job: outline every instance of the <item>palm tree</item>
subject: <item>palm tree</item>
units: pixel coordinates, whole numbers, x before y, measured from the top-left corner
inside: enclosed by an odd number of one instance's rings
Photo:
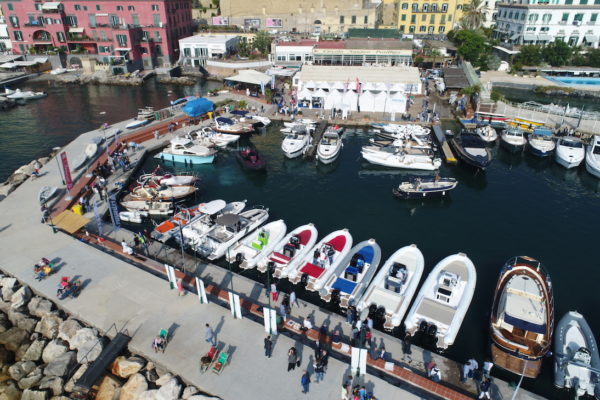
[[[470,4],[465,4],[463,7],[463,17],[461,18],[461,22],[464,27],[468,29],[474,30],[479,29],[486,20],[486,16],[489,10],[489,7],[485,5],[484,0],[471,0]]]
[[[432,66],[432,68],[435,68],[435,65],[437,57],[441,56],[442,54],[439,49],[432,49],[430,53],[430,55],[433,59]]]

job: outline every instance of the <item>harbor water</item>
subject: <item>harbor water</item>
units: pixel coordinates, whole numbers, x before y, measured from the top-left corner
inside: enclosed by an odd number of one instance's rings
[[[340,158],[333,164],[327,166],[301,159],[287,160],[280,149],[282,137],[278,126],[273,125],[263,134],[253,136],[250,140],[268,162],[267,173],[242,171],[231,150],[220,153],[214,164],[198,166],[195,170],[201,177],[201,201],[223,198],[228,201],[247,199],[250,205],[262,205],[270,209],[270,220],[284,219],[289,230],[308,222],[315,223],[321,237],[336,229],[349,228],[355,243],[374,237],[383,249],[383,261],[401,246],[416,243],[424,254],[426,266],[422,282],[438,261],[453,253],[464,252],[474,261],[478,274],[475,295],[455,343],[446,353],[448,357],[463,362],[474,355],[481,363],[489,353],[489,312],[500,268],[506,260],[515,255],[527,255],[539,259],[550,272],[554,286],[556,320],[569,310],[577,310],[586,317],[596,335],[600,335],[600,317],[595,313],[597,282],[600,276],[592,250],[598,238],[600,182],[582,169],[567,171],[550,159],[541,161],[527,154],[511,155],[496,147],[496,158],[488,171],[476,173],[462,165],[441,168],[440,175],[458,178],[459,186],[445,198],[429,201],[403,201],[392,197],[392,188],[413,174],[371,165],[361,159],[360,150],[371,135],[368,129],[350,128],[344,135],[344,146]],[[69,141],[79,133],[95,128],[103,123],[131,118],[142,105],[164,106],[169,99],[168,90],[173,90],[172,99],[207,87],[169,88],[151,83],[141,88],[56,86],[47,88],[37,84],[36,90],[49,90],[49,98],[0,114],[1,174],[3,180],[17,167]],[[525,380],[523,386],[549,398],[572,398],[570,394],[554,389],[552,383],[552,360],[547,359],[540,380]],[[494,374],[506,380],[516,381],[516,376],[495,369]],[[159,161],[149,157],[142,169],[149,172]],[[167,162],[166,169],[180,169]],[[249,276],[262,279],[250,271]]]

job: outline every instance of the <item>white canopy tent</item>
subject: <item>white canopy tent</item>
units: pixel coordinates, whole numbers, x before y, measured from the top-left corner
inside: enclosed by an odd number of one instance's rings
[[[337,108],[341,109],[342,107],[342,98],[343,100],[342,92],[336,89],[331,89],[328,97],[325,98],[324,108],[327,109]]]
[[[244,83],[258,85],[266,85],[270,83],[272,79],[270,75],[254,70],[241,70],[237,75],[230,77],[224,79],[231,81]]]
[[[358,101],[359,101],[360,109],[361,112],[371,112],[375,111],[375,108],[374,103],[375,97],[372,91],[368,90],[361,94]]]

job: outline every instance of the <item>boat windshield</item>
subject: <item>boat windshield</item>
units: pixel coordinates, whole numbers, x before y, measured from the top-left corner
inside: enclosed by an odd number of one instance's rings
[[[595,146],[593,149],[593,154],[598,155],[600,155],[600,146]]]
[[[566,139],[563,139],[561,144],[564,146],[574,148],[581,148],[583,147],[583,143],[578,141]]]

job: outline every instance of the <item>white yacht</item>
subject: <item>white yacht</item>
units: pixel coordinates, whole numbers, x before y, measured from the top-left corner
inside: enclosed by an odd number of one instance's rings
[[[501,135],[501,145],[507,150],[512,153],[521,152],[527,142],[524,131],[517,127],[512,127],[503,131]]]
[[[236,245],[229,250],[226,256],[227,261],[232,262],[236,261],[241,269],[251,269],[255,267],[257,263],[264,255],[269,254],[286,234],[287,227],[283,220],[278,220],[269,223],[245,237]]]
[[[155,157],[164,160],[189,164],[199,164],[212,163],[217,152],[217,150],[196,144],[189,138],[179,137],[171,140],[170,145],[157,155]]]
[[[568,169],[578,167],[585,158],[585,149],[582,140],[573,136],[566,136],[558,139],[556,146],[555,159],[558,164]]]
[[[316,157],[321,163],[328,164],[334,162],[340,154],[343,144],[338,130],[328,128],[323,135],[323,136],[317,147]]]
[[[585,161],[586,165],[586,170],[591,174],[600,179],[600,136],[594,135],[592,138],[590,143],[587,148]]]
[[[424,268],[424,256],[415,244],[398,249],[388,260],[379,271],[362,297],[357,301],[356,306],[359,313],[367,309],[385,318],[384,329],[389,331],[400,325],[419,284]]]
[[[228,203],[224,208],[216,207],[212,207],[208,212],[197,215],[188,222],[182,229],[181,237],[178,235],[173,235],[178,242],[183,238],[184,245],[193,248],[197,247],[201,243],[208,232],[213,228],[218,217],[227,214],[238,214],[243,211],[246,205],[246,201]]]
[[[273,251],[258,261],[257,268],[260,272],[264,272],[269,268],[271,275],[277,278],[287,278],[289,271],[293,270],[298,262],[312,250],[317,240],[318,233],[316,227],[311,223],[301,226],[288,233],[275,247]]]
[[[364,159],[371,163],[388,167],[419,170],[436,170],[440,168],[441,162],[440,158],[435,158],[431,150],[425,149],[411,149],[407,151],[401,149],[393,146],[377,147],[379,146],[363,146],[361,152]]]
[[[198,144],[208,147],[214,146],[222,148],[239,140],[240,135],[228,134],[215,131],[209,127],[205,127],[200,129],[191,131],[187,134],[189,138],[193,140]]]
[[[528,152],[536,156],[541,157],[546,157],[550,155],[555,150],[556,146],[554,141],[552,132],[548,129],[542,128],[535,128],[533,132],[529,135],[527,148]]]
[[[195,246],[194,250],[204,257],[212,261],[217,259],[223,257],[226,253],[235,243],[255,230],[268,219],[268,210],[255,208],[238,214],[225,214],[217,218],[214,225],[203,238],[200,243]]]
[[[495,129],[490,125],[483,125],[481,126],[476,128],[475,131],[476,134],[481,137],[481,139],[487,143],[493,143],[498,139],[498,135]]]
[[[405,320],[406,331],[412,335],[419,331],[437,339],[437,348],[445,349],[453,344],[472,299],[476,283],[476,272],[475,267],[471,260],[462,252],[445,258],[436,265],[421,288]]]
[[[302,155],[305,150],[309,145],[311,143],[312,139],[311,135],[305,130],[296,130],[286,135],[282,143],[281,147],[286,157],[290,158],[294,158]]]

